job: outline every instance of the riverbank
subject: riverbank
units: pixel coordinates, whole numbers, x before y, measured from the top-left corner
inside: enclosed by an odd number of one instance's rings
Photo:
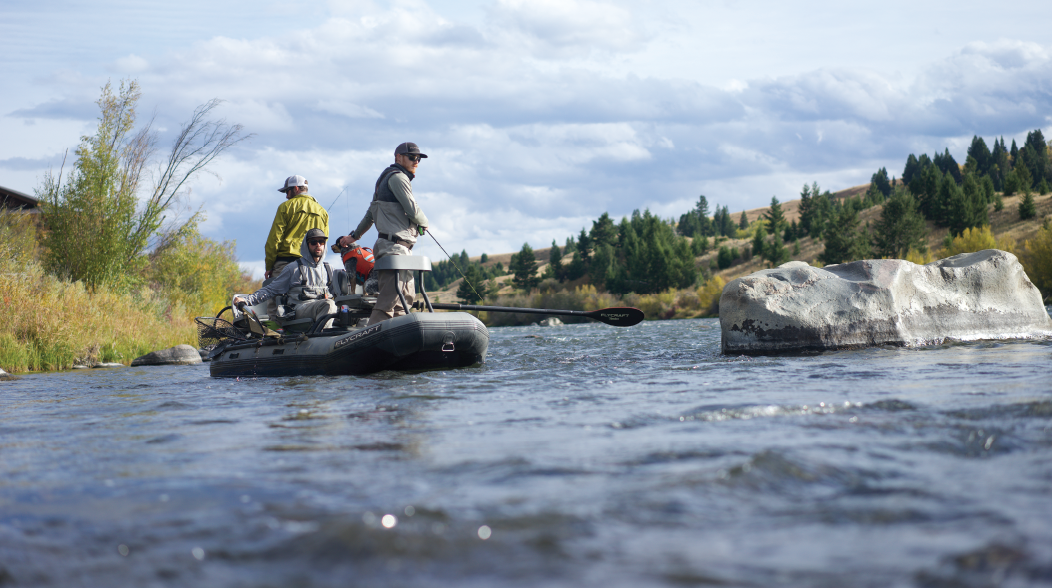
[[[39,228],[35,214],[0,211],[0,297],[5,311],[0,327],[0,368],[12,373],[64,370],[74,366],[113,362],[125,364],[146,353],[184,343],[196,346],[197,336],[192,317],[215,314],[234,289],[246,290],[254,286],[238,269],[231,244],[221,244],[203,238],[192,230],[151,257],[131,288],[122,291],[105,286],[89,289],[80,282],[72,282],[47,273],[40,262]]]

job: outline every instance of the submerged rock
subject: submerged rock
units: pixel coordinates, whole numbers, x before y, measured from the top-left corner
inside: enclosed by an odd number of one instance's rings
[[[921,266],[902,260],[864,260],[817,269],[802,262],[791,262],[774,269],[763,270],[732,281],[724,289],[719,303],[723,353],[756,353],[831,349],[884,345],[915,346],[939,344],[947,340],[964,340],[1052,337],[1052,320],[1042,303],[1041,296],[1013,254],[998,250],[962,254]]]
[[[189,365],[202,363],[200,355],[197,349],[187,344],[182,344],[174,347],[149,353],[132,361],[131,366],[166,365]]]
[[[550,317],[540,321],[538,325],[547,327],[554,326],[562,326],[564,323],[557,317]]]

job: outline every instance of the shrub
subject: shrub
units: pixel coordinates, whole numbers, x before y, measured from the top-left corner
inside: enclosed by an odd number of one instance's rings
[[[1052,227],[1046,217],[1045,223],[1034,239],[1025,241],[1023,250],[1019,256],[1021,262],[1028,276],[1046,299],[1052,296]]]
[[[717,260],[717,265],[720,270],[727,269],[733,264],[734,256],[730,248],[726,246],[721,246],[718,253]]]
[[[708,281],[701,287],[697,291],[697,295],[704,307],[705,315],[710,316],[718,316],[719,312],[719,300],[726,283],[721,277],[717,276]]]
[[[236,292],[250,293],[259,287],[249,276],[242,273],[237,263],[234,252],[235,244],[231,241],[220,243],[199,235],[196,220],[171,237],[151,254],[147,274],[150,282],[169,302],[170,306],[183,308],[185,312],[184,318],[191,321],[194,316],[211,316],[230,303],[231,295]]]
[[[914,249],[910,249],[907,253],[904,259],[913,263],[920,265],[925,265],[932,262],[934,260],[931,252],[925,247],[923,250]]]
[[[995,238],[988,225],[978,228],[966,229],[958,236],[952,239],[944,252],[946,257],[964,253],[976,252],[988,249],[998,249],[1015,253],[1015,244],[1014,240],[1006,236]]]

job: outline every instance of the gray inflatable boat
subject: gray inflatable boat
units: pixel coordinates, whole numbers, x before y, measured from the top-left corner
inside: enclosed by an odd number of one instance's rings
[[[348,311],[320,318],[302,332],[291,332],[287,325],[283,333],[272,331],[250,315],[232,323],[213,317],[197,319],[202,348],[211,346],[210,374],[214,377],[290,376],[297,375],[361,375],[386,370],[424,370],[459,368],[483,363],[488,349],[489,331],[477,318],[465,312],[436,313],[423,289],[423,281],[417,279],[427,312],[417,312],[397,317],[373,325],[353,326],[369,315],[374,298],[350,294],[336,299],[337,307],[349,306]],[[430,260],[421,256],[387,256],[377,261],[376,268],[419,272],[431,270]],[[334,328],[322,328],[330,319],[334,319]]]

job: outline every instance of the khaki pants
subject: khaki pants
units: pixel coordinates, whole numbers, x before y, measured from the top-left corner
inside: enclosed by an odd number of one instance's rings
[[[331,299],[320,299],[304,302],[295,306],[296,314],[296,319],[310,318],[314,320],[327,314],[335,313],[337,309],[335,302]],[[333,320],[329,320],[322,328],[329,328],[332,326]]]
[[[277,312],[277,305],[276,298],[272,298],[268,300],[266,308],[269,320],[278,321]],[[275,279],[290,262],[284,261],[276,261],[271,274],[271,279]]]
[[[369,319],[370,325],[398,316],[407,314],[407,309],[402,308],[401,302],[398,297],[399,279],[399,273],[402,279],[401,286],[407,304],[411,306],[414,300],[415,282],[410,271],[383,270],[377,272],[379,289],[377,300]]]

